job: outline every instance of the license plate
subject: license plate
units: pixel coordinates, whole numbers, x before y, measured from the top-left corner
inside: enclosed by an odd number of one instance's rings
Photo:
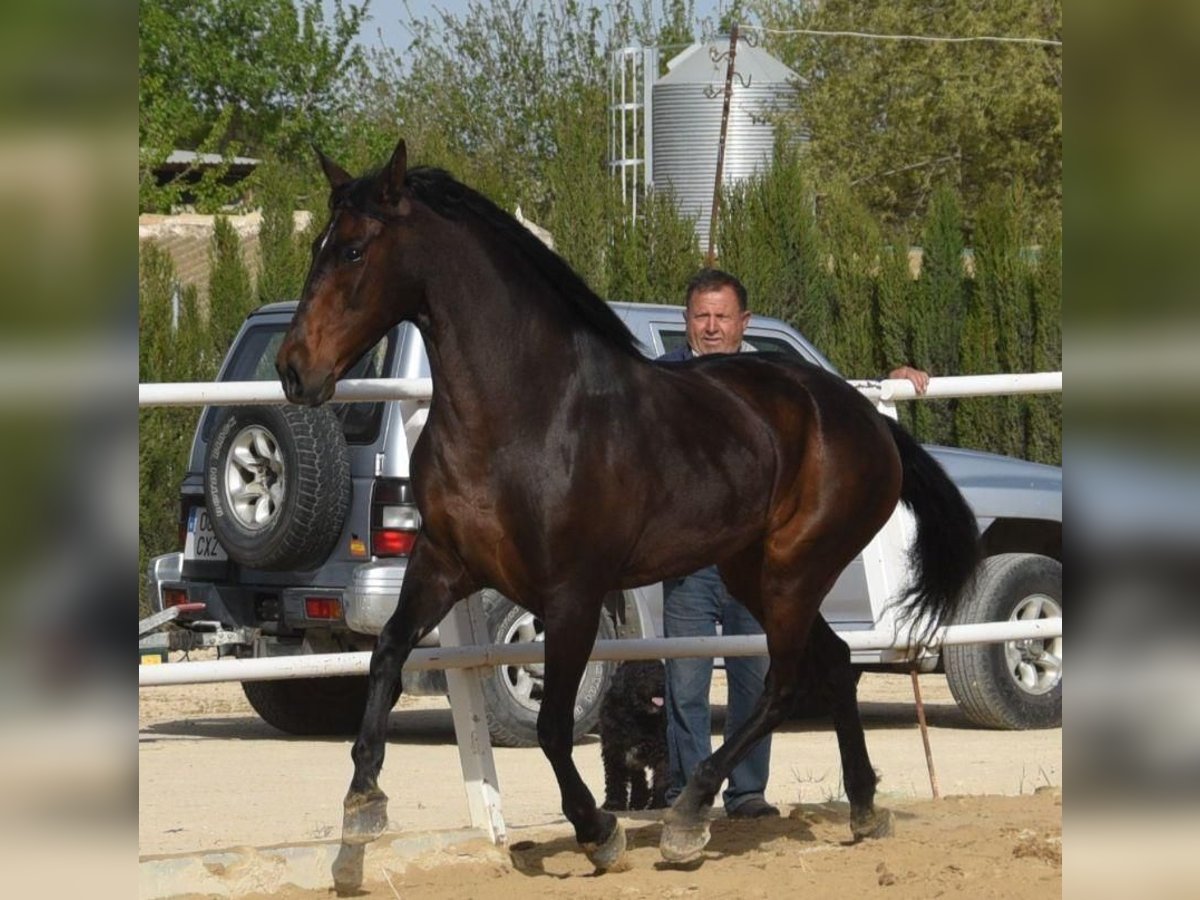
[[[206,507],[193,507],[189,514],[184,553],[184,559],[211,561],[223,561],[228,559],[227,553],[216,537]]]

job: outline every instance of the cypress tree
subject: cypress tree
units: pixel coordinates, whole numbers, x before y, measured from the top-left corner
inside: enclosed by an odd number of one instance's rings
[[[897,231],[882,249],[876,295],[875,372],[886,373],[912,359],[910,311],[916,289],[909,262],[909,240],[905,233]],[[898,406],[901,421],[909,427],[913,428],[914,403],[905,403]]]
[[[982,300],[979,292],[972,291],[962,334],[961,355],[961,374],[994,374],[1000,370],[997,348],[997,323],[993,307]],[[992,451],[1004,445],[1003,420],[996,410],[996,404],[1000,398],[978,397],[961,399],[956,411],[955,424],[959,446]]]
[[[210,341],[204,352],[206,365],[210,366],[214,375],[223,357],[245,317],[256,305],[249,273],[243,259],[239,235],[226,217],[217,215],[214,222],[214,232],[210,250],[211,265],[208,298],[208,332]]]
[[[1056,223],[1044,228],[1031,287],[1032,326],[1033,330],[1031,370],[1038,371],[1062,371],[1061,303],[1062,283],[1062,246],[1061,225]],[[1040,462],[1062,465],[1062,399],[1060,395],[1042,395],[1029,397],[1028,458]]]
[[[922,258],[920,278],[910,310],[912,330],[912,363],[934,375],[952,375],[960,372],[960,345],[964,324],[965,307],[963,217],[957,193],[944,184],[934,192],[922,237]],[[914,424],[918,438],[927,442],[953,443],[956,401],[923,401],[915,403]]]
[[[820,224],[825,254],[830,262],[829,299],[832,315],[833,344],[825,350],[841,371],[850,378],[871,378],[880,374],[876,364],[875,317],[876,293],[882,254],[882,241],[878,227],[870,215],[852,196],[846,185],[834,188],[821,209]]]
[[[309,254],[305,245],[295,232],[295,200],[297,184],[281,163],[265,165],[259,180],[262,218],[259,234],[260,268],[257,283],[257,300],[261,304],[299,298],[309,261]]]
[[[993,191],[980,209],[975,236],[975,278],[978,304],[989,309],[995,328],[995,372],[1017,373],[1030,371],[1032,333],[1029,302],[1027,265],[1023,259],[1021,200],[1018,191]],[[1020,396],[989,398],[986,404],[995,418],[994,443],[987,448],[1006,455],[1021,456],[1025,454],[1025,415],[1026,399]]]
[[[829,303],[827,258],[823,255],[820,236],[815,223],[812,196],[806,184],[796,152],[781,143],[777,146],[771,168],[725,191],[722,202],[723,213],[718,232],[719,265],[737,276],[746,285],[754,311],[783,319],[803,333],[816,347],[827,351],[833,340],[832,313]]]
[[[139,273],[139,382],[211,380],[216,371],[205,372],[200,364],[200,345],[206,341],[206,331],[199,326],[195,288],[179,288],[170,255],[151,240],[140,246]],[[144,574],[150,557],[177,549],[178,489],[186,464],[198,411],[188,408],[153,407],[139,410],[139,533],[140,615],[151,611]],[[173,304],[177,296],[179,303],[178,326],[173,328]]]

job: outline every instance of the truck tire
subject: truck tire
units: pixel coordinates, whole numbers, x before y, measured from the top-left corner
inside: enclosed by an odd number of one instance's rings
[[[349,453],[337,418],[329,409],[288,406],[227,407],[217,415],[205,461],[204,480],[206,502],[213,530],[232,560],[248,567],[267,570],[308,570],[325,562],[340,533],[348,510],[350,495]]]
[[[538,664],[499,666],[481,681],[487,709],[489,730],[493,745],[505,747],[538,747],[537,722],[543,684],[544,665]],[[484,590],[483,603],[491,643],[498,645],[528,641],[542,642],[545,633],[541,621],[529,611],[517,606],[497,591]],[[585,669],[576,698],[573,735],[575,742],[597,728],[602,703],[616,666],[612,661],[589,662]],[[617,631],[606,611],[600,615],[597,639],[614,639]]]
[[[267,723],[288,734],[302,736],[340,736],[357,734],[366,702],[367,676],[346,676],[266,681],[242,682],[243,692],[256,713]]]
[[[997,643],[945,646],[942,657],[951,693],[970,721],[984,727],[1018,730],[1059,727],[1062,721],[1062,637]],[[1034,554],[1008,553],[990,557],[983,561],[974,590],[955,622],[959,624],[1058,617],[1062,616],[1062,565],[1056,559]]]

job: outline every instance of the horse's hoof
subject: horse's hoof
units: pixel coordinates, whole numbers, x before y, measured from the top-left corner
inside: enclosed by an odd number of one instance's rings
[[[660,844],[660,852],[664,860],[670,863],[686,863],[699,858],[710,839],[710,827],[706,818],[691,824],[669,822],[664,824]]]
[[[360,844],[352,844],[343,843],[332,866],[332,874],[335,890],[339,896],[355,895],[361,887],[363,879],[364,846]]]
[[[894,816],[890,810],[880,808],[871,810],[869,814],[859,819],[852,819],[852,833],[855,842],[865,839],[878,839],[892,836],[894,829]]]
[[[620,823],[616,822],[613,831],[607,839],[600,844],[587,842],[583,843],[582,847],[587,857],[599,872],[625,871],[629,866],[625,856],[626,846],[626,838],[624,830]]]
[[[349,845],[359,845],[368,843],[379,837],[387,828],[387,796],[381,791],[376,790],[366,794],[348,796],[344,803],[344,812],[342,842]]]

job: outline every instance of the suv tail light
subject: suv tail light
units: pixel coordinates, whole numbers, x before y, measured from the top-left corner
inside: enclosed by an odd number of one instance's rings
[[[403,479],[381,479],[376,480],[372,499],[371,522],[371,552],[376,557],[408,556],[411,551],[421,524],[420,515],[415,505],[410,483]]]

